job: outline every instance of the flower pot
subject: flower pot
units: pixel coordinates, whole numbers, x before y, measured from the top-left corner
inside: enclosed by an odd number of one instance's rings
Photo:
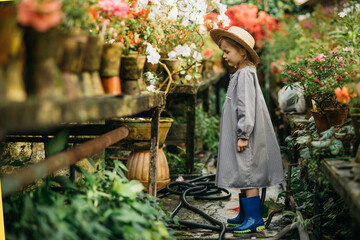
[[[119,43],[106,43],[103,48],[103,51],[101,57],[101,62],[100,73],[101,77],[108,77],[119,76],[120,67],[122,51],[123,51],[123,44]]]
[[[150,63],[147,61],[146,60],[144,68],[144,72],[153,72],[155,73],[157,71],[158,67],[159,64],[154,64]]]
[[[328,108],[330,109],[325,109],[324,112],[311,111],[312,115],[314,118],[317,129],[319,133],[324,131],[328,129],[333,126],[340,125],[344,124],[344,123],[347,118],[348,112],[348,108]]]
[[[82,92],[84,97],[90,97],[95,95],[95,93],[92,82],[91,75],[89,72],[82,72],[80,76],[80,84]]]
[[[0,9],[0,65],[2,65],[6,62],[8,58],[8,54],[11,48],[10,47],[12,40],[13,42],[12,36],[12,32],[17,29],[16,26],[17,22],[16,13],[16,8],[14,7],[3,7],[1,8]]]
[[[64,72],[80,73],[83,67],[83,64],[88,37],[82,32],[73,32],[69,34],[65,36],[64,35],[62,46],[62,53],[60,63],[60,69]]]
[[[74,73],[69,72],[65,72],[63,73],[62,74],[62,78],[64,86],[64,95],[66,100],[70,100],[77,99],[81,98],[84,95],[82,90],[80,80],[79,75]]]
[[[3,83],[1,84],[3,88],[6,98],[2,99],[5,101],[10,101],[21,102],[26,100],[26,95],[25,85],[22,74],[23,68],[24,55],[23,36],[23,32],[15,25],[13,30],[10,34],[12,41],[8,44],[9,50],[7,56],[7,60],[0,68],[2,68],[2,75],[0,79]]]
[[[106,77],[102,78],[102,85],[106,94],[107,93],[114,95],[118,95],[121,94],[122,90],[121,89],[121,82],[119,77],[118,76],[114,76],[112,77]]]
[[[141,90],[145,90],[145,85],[143,82],[142,76],[145,63],[146,59],[146,55],[135,54],[134,55],[122,56],[121,59],[120,75],[121,81],[122,89],[125,94],[135,95],[141,93]]]
[[[103,40],[102,40],[97,36],[88,36],[88,40],[85,49],[85,51],[82,71],[88,71],[90,72],[99,70],[101,65],[101,59],[104,45]]]
[[[160,60],[163,61],[172,75],[173,81],[180,84],[181,83],[180,78],[179,71],[181,67],[182,61],[177,59],[173,60],[172,60],[168,58],[164,58]],[[167,77],[168,74],[164,68],[164,73]],[[178,73],[175,73],[176,72]],[[176,74],[173,74],[174,73]]]
[[[58,29],[52,28],[45,32],[39,32],[30,27],[25,28],[24,37],[26,51],[25,58],[26,56],[25,62],[24,75],[27,94],[41,98],[61,98],[63,95],[63,82],[61,77],[61,73],[58,67],[57,60],[60,44],[60,34]]]
[[[151,118],[120,118],[118,119],[113,119],[113,127],[117,128],[121,126],[126,126],[130,131],[129,136],[119,143],[119,146],[125,149],[138,150],[150,150],[151,130]],[[159,127],[159,147],[161,147],[164,143],[169,130],[172,124],[173,119],[169,118],[161,117]]]
[[[149,149],[144,151],[134,151],[130,156],[127,162],[126,166],[128,170],[125,174],[129,180],[137,180],[143,184],[145,193],[148,190],[150,161],[150,153]],[[157,185],[157,189],[164,188],[170,181],[170,177],[168,163],[165,155],[161,147],[158,151],[158,155],[156,173],[157,177],[156,181]]]
[[[91,77],[91,82],[93,87],[94,95],[103,95],[105,93],[100,76],[98,71],[94,71],[90,73]],[[121,93],[121,88],[120,91]]]

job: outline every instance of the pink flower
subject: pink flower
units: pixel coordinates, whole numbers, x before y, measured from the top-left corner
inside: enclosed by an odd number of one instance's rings
[[[323,8],[322,7],[322,11],[325,15],[326,14],[331,12],[329,8],[327,7]]]
[[[343,51],[349,51],[351,50],[347,47],[343,48]]]
[[[309,69],[306,70],[308,75],[311,75],[312,73],[313,72]]]
[[[308,28],[312,28],[312,25],[307,21],[304,22],[304,27]]]
[[[126,3],[121,0],[100,0],[99,2],[99,6],[103,12],[112,12],[110,13],[117,17],[127,17],[129,12],[130,8]]]
[[[318,78],[315,78],[314,82],[317,83],[319,82]]]
[[[314,34],[314,38],[319,38],[320,36],[321,35],[317,32]]]
[[[312,59],[312,61],[319,60],[320,62],[325,61],[326,56],[322,53],[316,57]]]
[[[26,26],[31,26],[35,29],[40,32],[44,32],[52,27],[56,26],[60,23],[62,19],[61,2],[57,0],[46,0],[39,2],[36,0],[24,0],[19,3],[18,8],[18,20],[21,25]]]
[[[322,82],[320,82],[320,86],[323,87],[324,85],[324,83]]]

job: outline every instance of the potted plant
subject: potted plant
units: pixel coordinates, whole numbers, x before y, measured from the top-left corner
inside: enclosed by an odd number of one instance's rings
[[[341,88],[351,80],[350,70],[352,63],[349,59],[349,53],[346,49],[336,50],[338,49],[327,52],[329,53],[312,54],[308,56],[299,58],[297,61],[287,65],[282,73],[284,78],[283,82],[289,87],[298,89],[305,97],[309,97],[313,104],[312,114],[315,120],[319,133],[335,125],[343,124],[346,119],[348,111],[347,105],[337,101],[334,90],[339,87]]]

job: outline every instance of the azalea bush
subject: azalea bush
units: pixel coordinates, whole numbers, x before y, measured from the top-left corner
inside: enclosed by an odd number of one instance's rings
[[[298,88],[297,90],[301,91],[304,95],[310,97],[315,103],[318,110],[322,111],[326,108],[331,107],[344,106],[336,100],[336,96],[334,90],[339,87],[341,88],[350,81],[352,80],[350,74],[352,63],[350,62],[348,57],[349,53],[349,49],[343,48],[345,49],[329,51],[326,55],[324,53],[314,54],[304,57],[298,59],[298,61],[287,65],[282,74],[284,84],[292,88]]]

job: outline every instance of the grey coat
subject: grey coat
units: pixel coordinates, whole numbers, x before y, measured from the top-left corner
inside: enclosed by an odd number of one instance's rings
[[[216,185],[220,187],[246,189],[267,187],[281,183],[284,179],[282,163],[280,151],[269,114],[258,80],[255,67],[247,66],[230,75],[230,81],[222,111],[219,146],[216,179]],[[243,152],[237,152],[237,141],[239,138],[248,139],[249,143]]]

